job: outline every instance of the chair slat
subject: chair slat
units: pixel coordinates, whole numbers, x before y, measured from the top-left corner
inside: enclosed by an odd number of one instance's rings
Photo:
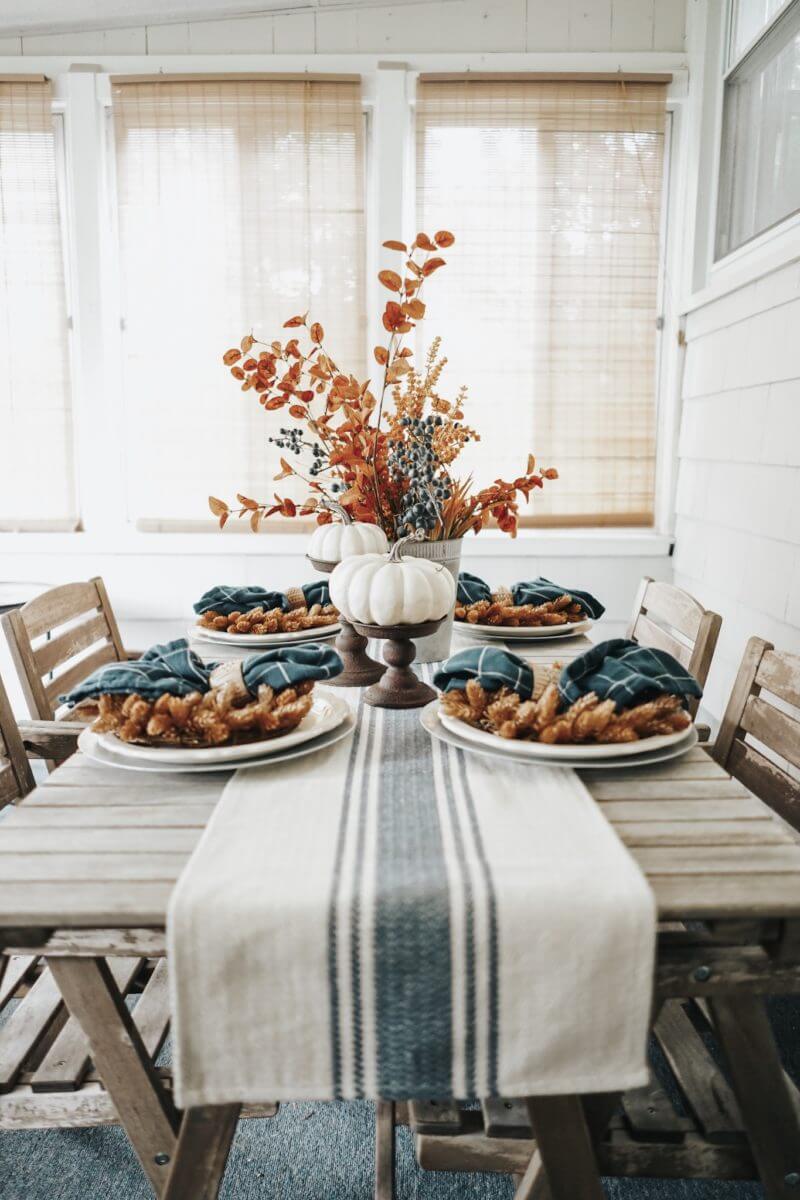
[[[108,663],[118,661],[114,647],[110,644],[105,644],[88,656],[80,660],[45,687],[45,693],[52,706],[57,707],[59,696],[69,691],[80,683],[99,667]]]
[[[94,581],[68,583],[52,589],[26,603],[18,611],[30,638],[34,639],[83,614],[101,606],[101,599]]]
[[[800,768],[800,722],[757,696],[750,696],[746,702],[741,722],[742,728],[779,755]]]
[[[635,621],[633,639],[645,646],[662,650],[670,654],[680,662],[683,666],[688,668],[692,650],[663,628],[641,613]]]
[[[756,683],[796,707],[800,708],[800,656],[784,652],[778,653],[773,650],[766,650],[761,659],[756,675]]]
[[[697,635],[702,617],[705,611],[700,603],[682,589],[670,583],[658,581],[651,581],[646,592],[643,606],[645,611],[677,629],[688,639],[693,641]]]
[[[0,1029],[0,1092],[8,1091],[18,1076],[26,1059],[41,1039],[62,1005],[61,995],[50,973],[45,970],[33,985],[28,993]]]
[[[100,612],[78,625],[68,630],[47,642],[34,651],[34,657],[41,676],[46,674],[97,642],[103,640],[110,640],[110,632],[106,615]]]
[[[795,829],[800,830],[800,786],[788,774],[753,747],[740,740],[735,740],[732,746],[728,760],[728,766],[733,775],[778,813]]]

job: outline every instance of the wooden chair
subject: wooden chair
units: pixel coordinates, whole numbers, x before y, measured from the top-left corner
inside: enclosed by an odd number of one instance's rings
[[[644,646],[666,651],[679,661],[704,687],[706,682],[718,639],[722,621],[721,615],[704,608],[692,595],[672,584],[644,577],[641,582],[626,636]],[[701,740],[708,740],[709,731],[707,726],[697,726]],[[699,701],[693,698],[688,705],[694,717],[697,712]]]
[[[43,720],[54,720],[59,712],[58,696],[70,690],[97,668],[107,663],[138,657],[138,652],[125,651],[114,614],[102,579],[95,577],[86,582],[69,583],[52,589],[0,618],[19,677],[31,716]]]
[[[772,644],[758,637],[752,637],[748,643],[733,686],[712,755],[724,768],[778,813],[800,832],[800,656],[775,650]]]
[[[0,809],[28,794],[34,788],[34,779],[21,736],[12,713],[5,687],[0,679]]]

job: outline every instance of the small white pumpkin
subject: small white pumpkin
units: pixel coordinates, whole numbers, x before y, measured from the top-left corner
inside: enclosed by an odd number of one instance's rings
[[[358,522],[335,523],[318,526],[312,535],[307,553],[310,557],[320,561],[337,563],[351,556],[362,555],[366,553],[382,553],[388,550],[388,540],[381,526]]]
[[[444,566],[419,558],[401,558],[400,549],[405,539],[400,539],[388,554],[367,553],[341,561],[330,575],[330,600],[348,621],[385,626],[422,623],[443,618],[454,605],[456,592],[455,579]]]

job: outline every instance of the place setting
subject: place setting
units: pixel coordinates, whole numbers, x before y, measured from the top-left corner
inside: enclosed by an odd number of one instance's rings
[[[529,643],[571,639],[588,633],[605,611],[604,605],[587,591],[564,587],[542,577],[492,589],[489,584],[477,575],[462,570],[458,577],[454,630],[466,640]]]
[[[198,621],[188,630],[187,636],[201,655],[233,651],[236,656],[255,647],[271,647],[335,639],[341,629],[339,614],[330,602],[328,583],[322,579],[291,588],[285,592],[254,586],[215,586],[205,592],[193,606]]]
[[[459,750],[527,764],[568,768],[634,768],[662,762],[685,755],[699,742],[687,704],[703,695],[699,684],[668,652],[640,646],[624,638],[597,644],[565,666],[530,664],[510,651],[491,644],[458,651],[432,677],[442,694],[425,707],[420,720],[430,736]]]
[[[231,771],[273,764],[315,752],[352,735],[355,721],[345,698],[315,685],[333,679],[341,670],[341,660],[331,647],[314,643],[276,648],[240,661],[205,664],[182,639],[150,648],[140,659],[102,667],[63,698],[76,717],[93,720],[78,737],[78,748],[93,761],[127,770],[174,773]]]

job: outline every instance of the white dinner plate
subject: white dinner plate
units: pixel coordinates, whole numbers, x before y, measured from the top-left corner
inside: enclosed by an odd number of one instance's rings
[[[695,726],[670,737],[670,744],[664,745],[661,738],[648,738],[636,743],[622,743],[636,748],[626,756],[609,757],[595,752],[610,748],[603,746],[578,746],[570,745],[554,746],[503,739],[491,734],[486,735],[487,741],[472,740],[462,735],[465,722],[452,721],[452,725],[444,725],[436,698],[421,711],[421,722],[428,733],[439,740],[464,750],[496,758],[533,765],[561,766],[579,769],[616,769],[640,767],[682,756],[695,746],[699,740]],[[538,745],[540,753],[533,756],[519,749],[531,745]],[[660,748],[651,744],[660,741]]]
[[[237,761],[252,757],[257,758],[279,752],[317,737],[340,724],[349,713],[349,706],[340,696],[315,688],[312,707],[297,727],[284,733],[252,742],[221,746],[196,748],[149,746],[125,742],[111,732],[96,734],[102,747],[116,755],[148,762],[191,765]]]
[[[189,631],[189,637],[230,646],[249,647],[259,647],[265,650],[279,646],[328,639],[337,636],[342,626],[337,623],[312,629],[292,632],[280,632],[269,634],[231,634],[224,631],[212,630],[200,625],[193,626]]]
[[[483,640],[488,639],[508,641],[552,640],[566,638],[585,633],[592,627],[593,622],[588,619],[559,626],[520,627],[510,627],[494,625],[473,624],[469,622],[454,621],[454,630]]]
[[[528,757],[534,759],[542,757],[557,757],[562,753],[567,753],[571,758],[614,759],[627,757],[641,753],[645,740],[649,751],[654,751],[673,745],[686,736],[686,729],[666,735],[658,735],[631,742],[604,744],[593,743],[583,744],[554,744],[503,738],[486,730],[478,728],[440,711],[439,718],[444,726],[466,740],[490,746],[501,752],[513,749],[518,757]]]
[[[233,771],[271,765],[307,755],[334,744],[351,735],[356,727],[356,717],[351,711],[339,725],[318,737],[287,749],[265,754],[260,757],[242,759],[233,761],[191,765],[136,760],[111,751],[100,744],[100,736],[92,733],[88,728],[83,730],[78,740],[78,746],[86,756],[102,765],[131,770],[172,774],[213,773]]]

